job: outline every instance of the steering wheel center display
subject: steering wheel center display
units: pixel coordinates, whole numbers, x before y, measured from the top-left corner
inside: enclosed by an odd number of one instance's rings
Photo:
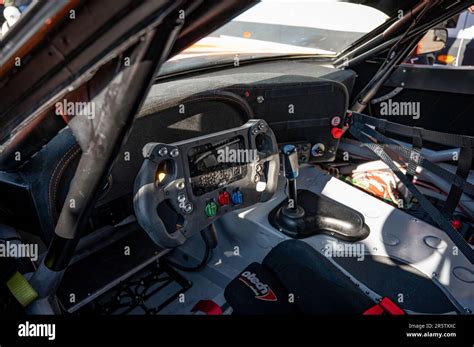
[[[279,164],[278,146],[274,134],[265,121],[253,119],[240,127],[172,144],[149,143],[143,148],[144,162],[135,180],[134,193],[134,208],[139,223],[155,243],[164,248],[173,248],[181,245],[195,233],[203,229],[228,212],[269,200],[273,195],[277,187]]]
[[[245,177],[247,173],[247,162],[244,157],[258,157],[254,153],[258,150],[250,151],[245,149],[244,139],[239,136],[237,137],[228,139],[216,144],[207,144],[195,147],[188,154],[188,161],[191,179],[191,185],[194,196],[199,196],[223,186],[232,183]]]

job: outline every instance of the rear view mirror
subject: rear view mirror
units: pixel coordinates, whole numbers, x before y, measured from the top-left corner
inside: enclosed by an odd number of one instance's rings
[[[448,39],[448,33],[447,29],[441,28],[437,28],[429,30],[419,43],[417,49],[417,54],[423,54],[432,53],[440,51],[446,47],[447,37]]]

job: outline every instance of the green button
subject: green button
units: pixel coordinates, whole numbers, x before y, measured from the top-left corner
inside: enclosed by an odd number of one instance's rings
[[[210,201],[206,204],[205,209],[205,213],[207,217],[214,217],[217,213],[218,206],[217,205],[214,201]]]

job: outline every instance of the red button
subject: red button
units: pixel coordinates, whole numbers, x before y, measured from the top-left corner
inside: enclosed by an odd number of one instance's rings
[[[460,220],[452,220],[451,223],[452,227],[457,230],[459,230],[461,228],[462,224]]]
[[[218,199],[217,199],[220,206],[229,205],[230,203],[230,194],[226,191],[221,191],[223,192],[219,192],[218,197]]]
[[[334,139],[339,139],[343,136],[344,132],[341,128],[335,127],[334,126],[331,130],[331,134]]]

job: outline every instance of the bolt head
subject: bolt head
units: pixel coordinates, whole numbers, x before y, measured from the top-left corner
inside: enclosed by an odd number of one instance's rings
[[[331,125],[334,127],[336,127],[340,125],[342,120],[341,121],[341,117],[337,116],[336,116],[331,119]]]
[[[177,148],[173,149],[170,153],[171,157],[177,157],[179,154],[179,150]]]
[[[186,214],[190,214],[193,210],[193,204],[189,202],[184,206],[183,210]]]
[[[168,149],[165,147],[163,147],[159,149],[158,154],[161,156],[166,156],[168,153]]]

